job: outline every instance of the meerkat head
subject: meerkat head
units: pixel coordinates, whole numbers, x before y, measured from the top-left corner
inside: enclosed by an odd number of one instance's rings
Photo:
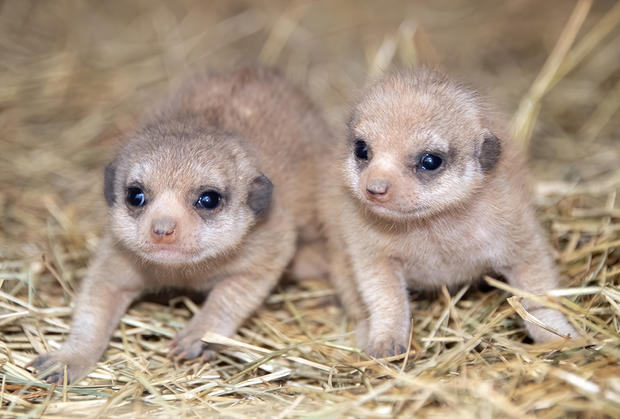
[[[241,139],[227,133],[206,130],[190,118],[175,120],[159,121],[146,126],[137,131],[111,164],[106,167],[104,191],[106,200],[110,208],[111,227],[114,235],[127,247],[145,260],[166,264],[192,264],[227,252],[238,246],[248,231],[270,208],[273,186],[268,178],[259,171]]]
[[[471,198],[484,179],[496,166],[501,154],[500,140],[485,126],[482,106],[476,93],[431,71],[423,70],[410,74],[392,74],[371,87],[361,98],[354,108],[348,124],[348,152],[344,168],[346,181],[355,196],[372,212],[385,218],[400,219],[427,217],[458,205]]]

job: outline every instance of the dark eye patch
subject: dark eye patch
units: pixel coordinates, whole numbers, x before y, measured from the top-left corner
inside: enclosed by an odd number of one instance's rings
[[[442,151],[434,150],[425,150],[411,157],[411,169],[420,179],[431,179],[435,177],[440,173],[444,171],[448,161],[448,155]]]
[[[368,165],[368,163],[372,160],[373,156],[372,148],[367,140],[365,140],[361,137],[351,133],[349,137],[348,136],[349,151],[352,155],[357,165],[358,169],[361,169]]]
[[[125,189],[125,201],[126,205],[129,210],[129,214],[136,217],[142,213],[145,208],[149,203],[151,198],[148,190],[141,183],[137,182],[131,182]]]
[[[195,203],[194,206],[198,209],[206,210],[210,211],[214,210],[220,206],[222,199],[222,195],[218,191],[214,190],[207,190],[202,192]]]
[[[127,188],[127,202],[130,206],[135,207],[143,207],[146,203],[146,196],[144,191],[139,187],[134,187]]]
[[[204,184],[202,185],[191,189],[186,196],[186,201],[189,206],[193,207],[203,220],[211,219],[215,214],[220,212],[229,198],[229,190],[220,188],[212,185]]]
[[[370,147],[364,140],[358,139],[354,141],[354,153],[355,157],[359,160],[368,161],[369,159]]]
[[[440,168],[443,163],[443,159],[439,156],[435,154],[429,153],[424,153],[420,159],[419,164],[422,169],[429,171],[434,171]]]

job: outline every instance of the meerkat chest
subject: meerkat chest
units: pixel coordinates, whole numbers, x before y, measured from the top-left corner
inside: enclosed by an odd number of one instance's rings
[[[192,289],[196,290],[207,291],[211,289],[219,281],[223,278],[234,274],[239,268],[234,260],[224,264],[213,263],[209,264],[204,263],[191,266],[185,266],[176,268],[172,267],[152,266],[145,267],[143,273],[143,279],[145,284],[145,288],[151,289],[170,288]]]
[[[412,285],[433,287],[444,284],[448,285],[461,283],[473,280],[492,269],[503,256],[505,250],[499,232],[494,229],[492,224],[463,222],[413,229],[392,242],[391,253],[396,255],[407,282]]]
[[[158,269],[146,269],[143,275],[145,286],[148,289],[175,288],[202,290],[206,291],[213,287],[217,280],[217,276],[212,273],[203,271],[202,269],[193,269],[185,267],[177,269],[169,268],[163,268],[159,267]]]

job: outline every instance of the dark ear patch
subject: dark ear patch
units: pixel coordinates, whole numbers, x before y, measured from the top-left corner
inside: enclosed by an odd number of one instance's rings
[[[493,134],[490,134],[485,137],[481,146],[480,152],[478,157],[479,161],[481,167],[483,172],[489,172],[494,168],[498,161],[501,154],[501,144],[499,139]]]
[[[104,174],[104,196],[107,203],[110,207],[115,203],[114,187],[115,179],[117,162],[114,160],[105,167]]]
[[[272,200],[273,184],[265,175],[261,174],[261,175],[253,179],[249,190],[247,202],[249,207],[253,210],[255,214],[259,217],[265,214],[269,208]]]

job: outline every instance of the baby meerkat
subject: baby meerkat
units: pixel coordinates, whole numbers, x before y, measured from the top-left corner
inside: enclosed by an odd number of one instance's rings
[[[357,334],[358,344],[373,356],[380,357],[403,353],[407,350],[411,316],[407,288],[428,289],[471,282],[486,273],[498,273],[505,277],[510,285],[534,293],[539,293],[558,287],[558,278],[551,255],[529,201],[524,162],[514,146],[492,126],[487,111],[477,93],[433,71],[423,69],[408,73],[396,73],[387,76],[368,89],[353,108],[348,124],[348,141],[338,145],[334,157],[322,171],[320,213],[328,238],[332,280],[350,316],[358,322]],[[524,305],[529,312],[562,336],[577,337],[577,332],[561,313],[525,300]],[[545,342],[560,337],[531,323],[526,323],[527,331],[536,342]]]
[[[307,98],[275,73],[265,69],[245,69],[229,73],[204,75],[195,78],[170,97],[138,127],[105,170],[104,195],[110,209],[106,229],[82,285],[74,312],[71,332],[60,350],[39,356],[32,363],[49,382],[62,382],[65,365],[69,382],[79,379],[92,369],[105,350],[113,332],[130,303],[145,290],[172,287],[211,290],[204,305],[172,342],[168,355],[174,359],[211,358],[214,350],[199,339],[208,331],[231,336],[248,316],[261,304],[294,256],[297,242],[311,239],[316,230],[316,211],[307,198],[315,195],[315,145],[327,135],[326,126]]]

